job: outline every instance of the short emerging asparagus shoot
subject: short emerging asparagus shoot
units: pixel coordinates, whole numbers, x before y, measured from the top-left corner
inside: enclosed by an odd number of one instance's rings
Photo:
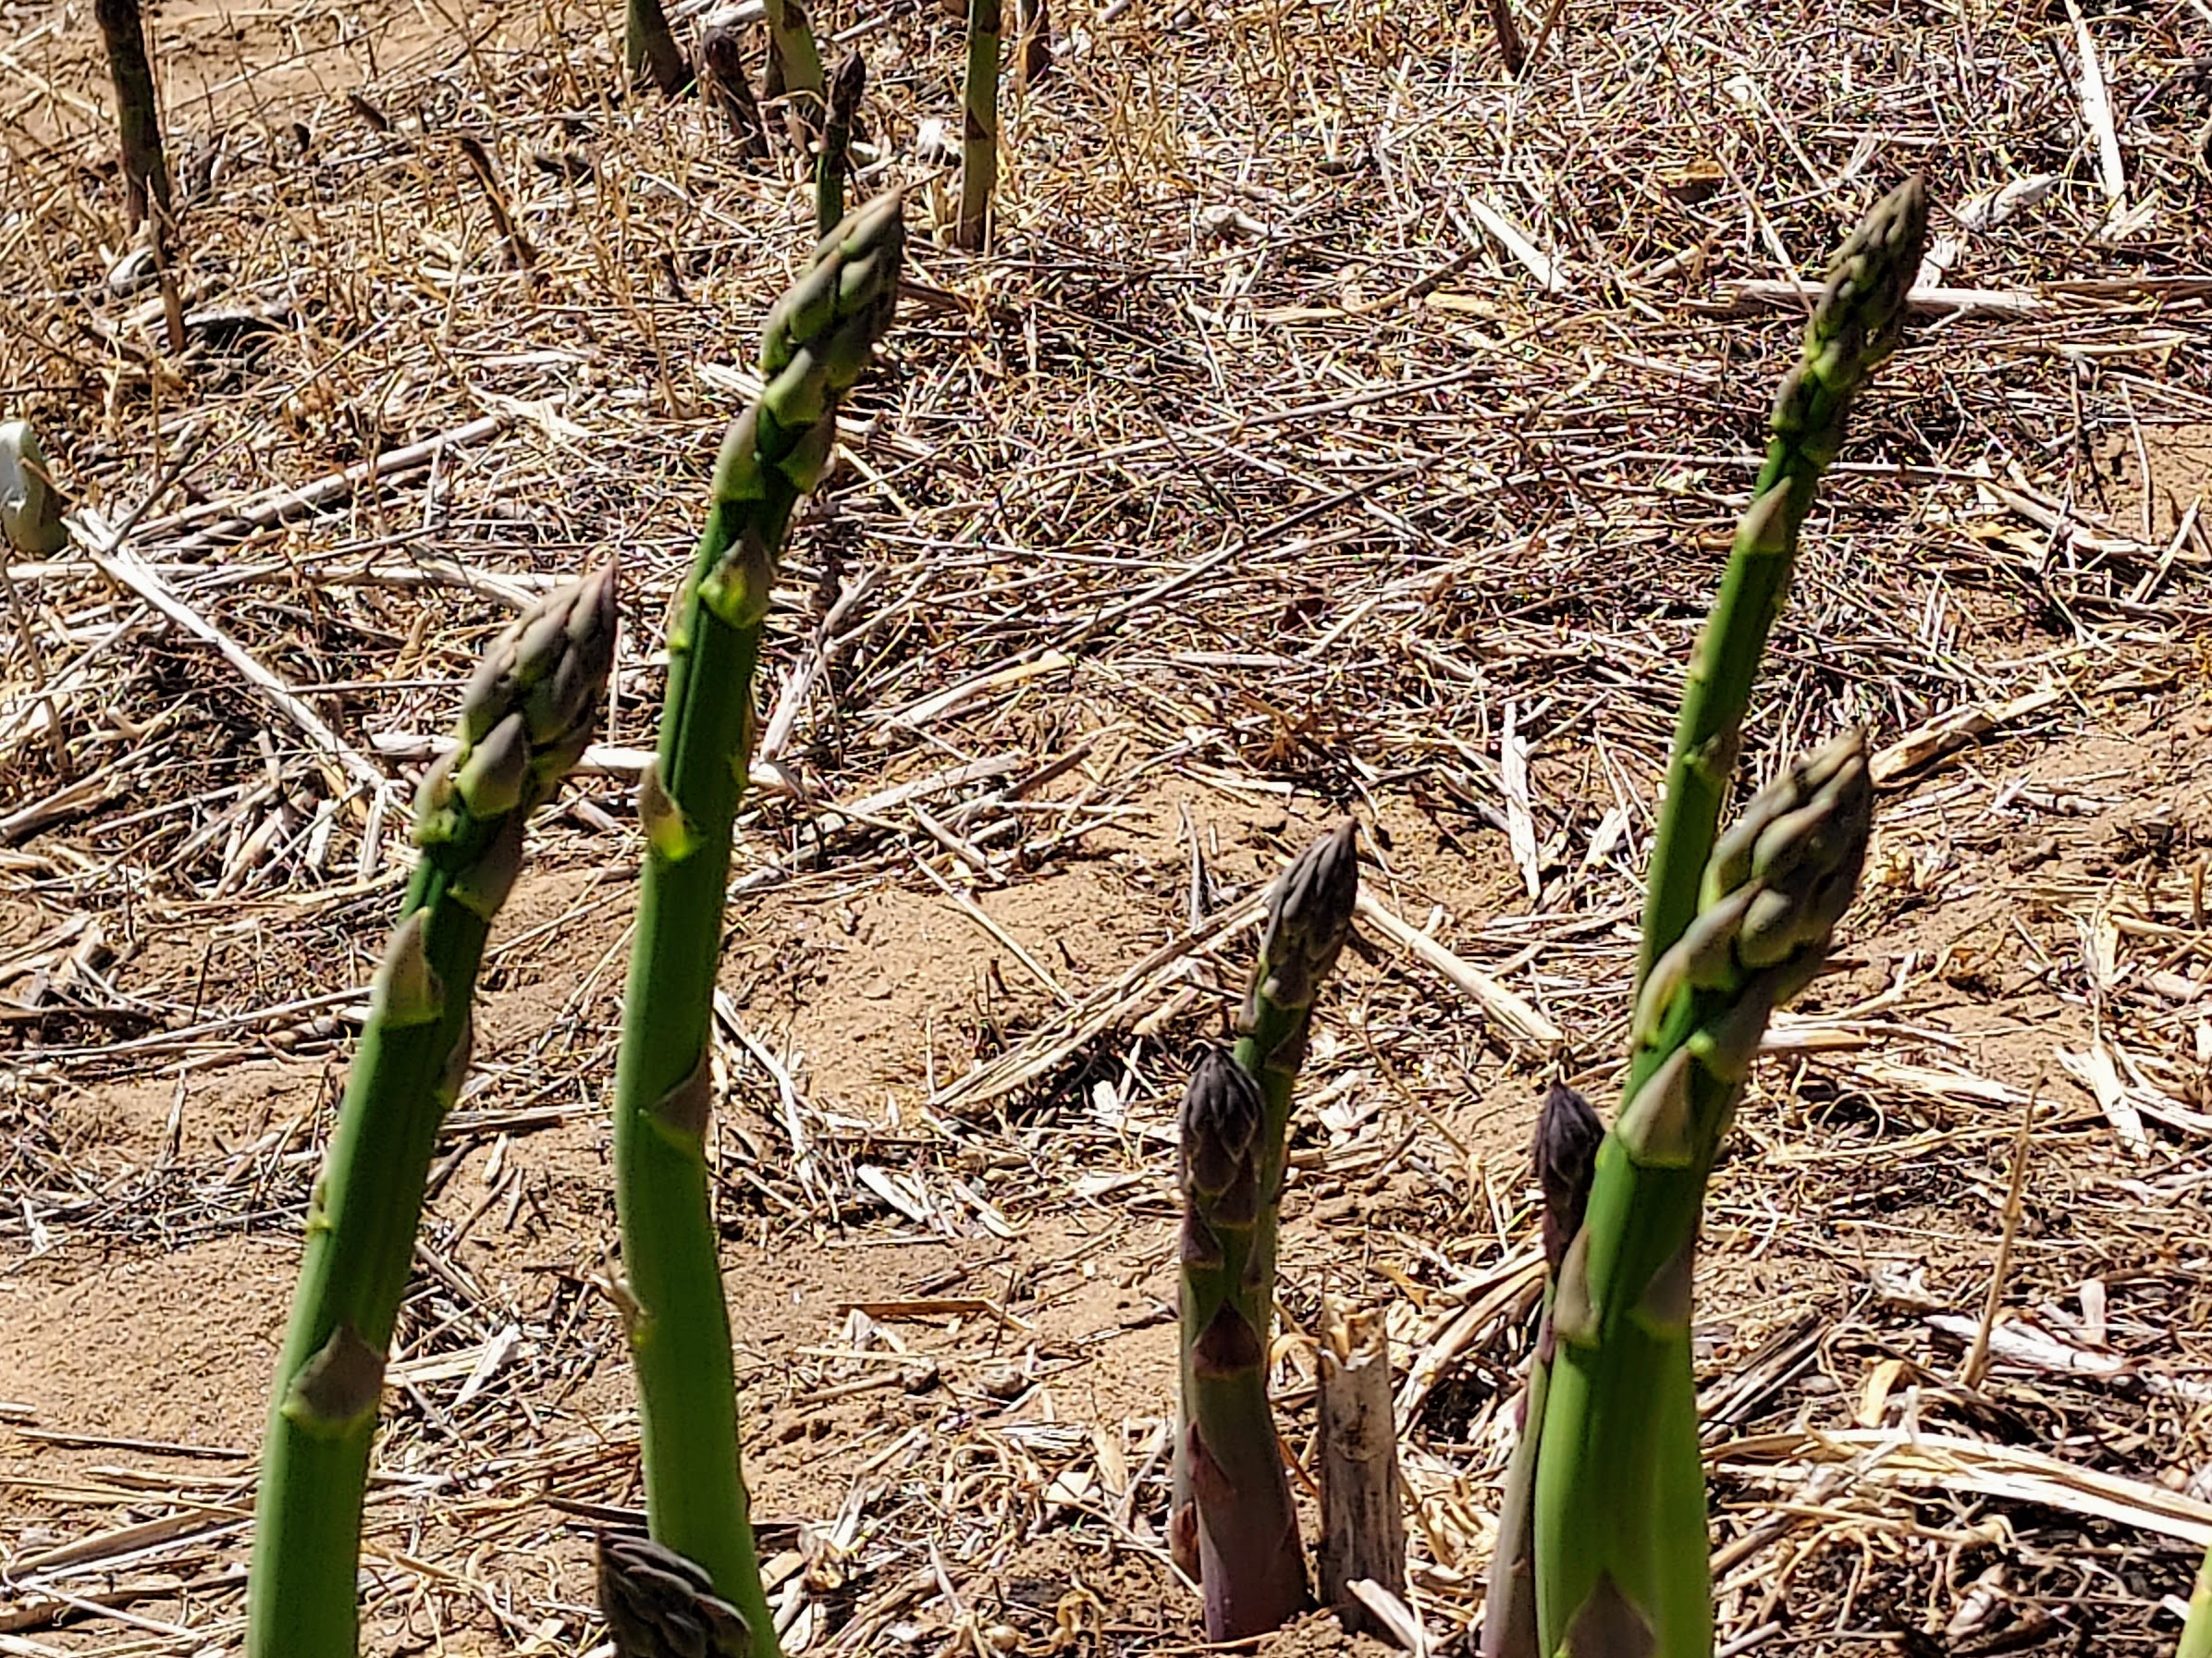
[[[1346,819],[1300,854],[1275,885],[1234,1053],[1206,1052],[1194,1069],[1182,1111],[1181,1404],[1171,1531],[1180,1559],[1198,1568],[1210,1641],[1242,1640],[1280,1627],[1309,1603],[1304,1557],[1268,1395],[1266,1356],[1273,1327],[1277,1244],[1292,1095],[1320,989],[1348,937],[1358,888],[1357,826]]]

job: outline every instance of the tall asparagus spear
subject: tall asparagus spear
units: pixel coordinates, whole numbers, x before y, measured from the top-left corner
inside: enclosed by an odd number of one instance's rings
[[[363,1494],[387,1354],[409,1271],[436,1136],[468,1066],[474,983],[489,926],[522,867],[524,823],[580,756],[593,729],[616,637],[616,568],[609,563],[581,584],[557,591],[515,623],[485,656],[464,697],[456,753],[431,769],[419,801],[414,836],[421,852],[381,968],[323,1173],[311,1197],[301,1269],[264,1447],[249,1599],[247,1650],[252,1658],[353,1658],[357,1636],[355,1580]]]
[[[1807,985],[1822,965],[1832,930],[1853,899],[1871,826],[1872,791],[1862,735],[1854,731],[1795,765],[1757,795],[1709,859],[1695,921],[1649,973],[1633,1017],[1633,1081],[1597,1156],[1585,1217],[1561,1259],[1549,1320],[1555,1343],[1538,1431],[1532,1531],[1540,1654],[1595,1658],[1708,1658],[1714,1640],[1706,1515],[1690,1353],[1691,1271],[1705,1183],[1772,1012]]]
[[[1788,594],[1801,528],[1821,477],[1839,450],[1855,394],[1901,340],[1907,291],[1921,263],[1928,216],[1924,180],[1916,174],[1874,206],[1838,252],[1805,335],[1800,359],[1785,379],[1769,417],[1770,443],[1750,507],[1740,519],[1719,591],[1689,667],[1652,855],[1637,983],[1681,934],[1694,913],[1698,884],[1735,768],[1751,688],[1773,623]]]
[[[1300,854],[1274,887],[1234,1054],[1206,1053],[1194,1070],[1182,1111],[1182,1394],[1172,1530],[1186,1566],[1195,1552],[1210,1641],[1240,1640],[1279,1627],[1306,1605],[1308,1589],[1302,1549],[1267,1394],[1267,1346],[1272,1335],[1279,1217],[1292,1095],[1320,988],[1348,938],[1358,883],[1357,827],[1347,818]]]
[[[1599,1150],[1584,1223],[1555,1269],[1506,1519],[1506,1544],[1530,1554],[1537,1609],[1533,1648],[1514,1558],[1499,1563],[1499,1598],[1486,1637],[1493,1654],[1705,1658],[1713,1640],[1703,1491],[1688,1336],[1692,1259],[1705,1180],[1769,1012],[1810,976],[1855,883],[1868,807],[1862,752],[1833,750],[1792,772],[1746,815],[1763,852],[1746,861],[1739,831],[1716,849],[1713,839],[1734,771],[1752,679],[1791,575],[1799,534],[1819,477],[1838,451],[1852,398],[1874,368],[1895,350],[1926,227],[1925,189],[1917,176],[1877,204],[1843,247],[1770,418],[1771,446],[1688,674],[1649,878],[1626,1107]],[[1768,929],[1804,924],[1779,958]],[[1795,799],[1800,815],[1770,823],[1776,793]]]
[[[1002,0],[968,0],[968,30],[964,92],[963,158],[954,242],[961,248],[978,252],[987,245],[997,172],[998,98],[1002,52]]]
[[[719,1273],[704,1143],[709,1113],[708,1039],[734,816],[745,783],[755,731],[753,677],[786,530],[797,498],[818,483],[832,455],[837,404],[863,373],[892,318],[903,246],[902,202],[894,192],[864,205],[822,241],[807,269],[768,315],[760,363],[766,390],[728,429],[714,473],[709,513],[670,634],[669,676],[657,758],[640,786],[647,844],[625,1001],[615,1097],[616,1195],[633,1316],[630,1337],[640,1390],[644,1471],[649,1524],[656,1541],[703,1567],[717,1595],[737,1608],[752,1631],[754,1658],[774,1658],[777,1640],[760,1583],[740,1462],[729,1322]]]
[[[860,51],[853,49],[841,57],[830,78],[827,113],[817,166],[816,183],[818,234],[828,235],[843,215],[845,177],[848,166],[848,152],[866,86],[866,65]]]

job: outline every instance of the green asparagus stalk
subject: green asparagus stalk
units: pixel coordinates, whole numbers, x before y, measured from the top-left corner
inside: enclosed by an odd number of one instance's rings
[[[1555,1341],[1551,1314],[1559,1273],[1571,1241],[1581,1228],[1604,1125],[1581,1094],[1561,1083],[1554,1083],[1540,1111],[1532,1153],[1543,1202],[1542,1234],[1547,1272],[1541,1318],[1527,1385],[1518,1404],[1520,1434],[1509,1469],[1485,1602],[1480,1658],[1540,1658],[1533,1559],[1534,1479]]]
[[[26,421],[0,422],[0,545],[24,553],[42,556],[60,550],[68,542],[58,494],[54,488],[49,466],[35,431]]]
[[[1801,526],[1812,507],[1817,482],[1838,452],[1855,394],[1902,338],[1906,294],[1921,262],[1928,215],[1924,181],[1917,174],[1876,204],[1841,249],[1806,331],[1800,360],[1788,375],[1772,409],[1768,453],[1736,534],[1718,594],[1689,667],[1651,862],[1637,983],[1681,935],[1694,913],[1697,890],[1734,771],[1753,677],[1792,576]]]
[[[865,60],[857,50],[848,51],[839,61],[830,78],[827,114],[817,167],[816,184],[818,234],[827,235],[844,215],[844,181],[848,167],[848,152],[866,86]]]
[[[968,0],[968,33],[964,94],[964,135],[960,193],[955,228],[956,246],[978,252],[987,246],[997,173],[998,99],[1002,48],[1002,0]]]
[[[1208,1050],[1194,1067],[1182,1105],[1180,1173],[1185,1210],[1180,1252],[1187,1467],[1193,1497],[1209,1640],[1238,1640],[1279,1628],[1308,1604],[1308,1582],[1295,1507],[1278,1445],[1268,1393],[1266,1362],[1272,1298],[1260,1276],[1257,1228],[1261,1206],[1264,1107],[1257,1083],[1225,1050]]]
[[[1258,1233],[1266,1319],[1259,1327],[1264,1330],[1272,1323],[1279,1220],[1278,1202],[1286,1167],[1287,1131],[1296,1076],[1306,1056],[1314,1007],[1320,991],[1349,937],[1358,893],[1358,824],[1346,817],[1306,849],[1286,869],[1271,893],[1255,967],[1238,1019],[1235,1059],[1259,1083],[1265,1106],[1261,1172],[1263,1200]]]
[[[522,867],[525,822],[582,754],[595,723],[616,639],[616,573],[610,563],[580,584],[558,591],[516,622],[486,655],[464,695],[456,752],[431,769],[421,792],[413,838],[421,850],[387,954],[374,979],[370,1008],[324,1169],[310,1199],[301,1267],[264,1448],[249,1597],[247,1650],[252,1658],[353,1658],[357,1637],[355,1579],[365,1482],[388,1347],[409,1271],[436,1135],[461,1084],[470,1054],[473,991],[489,926]]]
[[[1626,1106],[1598,1150],[1583,1222],[1556,1263],[1498,1565],[1500,1599],[1486,1637],[1499,1652],[1546,1658],[1706,1658],[1713,1632],[1704,1497],[1689,1342],[1691,1270],[1705,1182],[1769,1013],[1817,971],[1830,930],[1854,893],[1872,805],[1862,742],[1854,736],[1801,764],[1754,801],[1742,824],[1716,847],[1714,835],[1734,772],[1752,679],[1791,576],[1799,535],[1818,480],[1838,450],[1854,394],[1897,344],[1926,227],[1925,188],[1916,177],[1876,205],[1839,254],[1770,420],[1771,446],[1687,678],[1648,883]],[[1533,1645],[1518,1573],[1524,1554],[1536,1589]]]
[[[1536,1448],[1532,1545],[1542,1658],[1709,1658],[1713,1631],[1707,1524],[1690,1353],[1691,1273],[1705,1183],[1772,1013],[1810,982],[1822,965],[1833,928],[1854,898],[1871,825],[1872,791],[1862,735],[1854,731],[1795,765],[1756,796],[1709,859],[1691,927],[1652,967],[1636,1007],[1627,1100],[1599,1149],[1584,1221],[1562,1257],[1550,1318],[1555,1345]]]
[[[1347,818],[1302,853],[1275,885],[1233,1055],[1205,1054],[1193,1074],[1183,1109],[1182,1389],[1171,1535],[1186,1567],[1195,1562],[1205,1600],[1209,1640],[1237,1640],[1279,1627],[1306,1606],[1308,1590],[1303,1554],[1268,1398],[1266,1357],[1273,1328],[1279,1215],[1293,1088],[1306,1051],[1315,1000],[1347,938],[1358,889],[1357,825]]]
[[[734,816],[746,781],[755,729],[753,678],[786,530],[796,501],[820,481],[832,455],[838,403],[864,371],[892,317],[903,245],[902,202],[894,192],[861,207],[821,242],[805,272],[768,315],[760,363],[766,390],[728,429],[713,475],[711,506],[669,641],[669,681],[657,757],[641,784],[640,804],[647,841],[618,1063],[614,1139],[617,1201],[632,1313],[630,1338],[639,1383],[646,1508],[655,1541],[703,1567],[717,1595],[737,1607],[752,1632],[754,1658],[774,1658],[777,1641],[761,1586],[740,1464],[729,1322],[718,1262],[704,1141],[710,1110],[708,1040]]]
[[[773,74],[771,79],[779,95],[786,98],[798,131],[808,136],[819,130],[823,118],[827,85],[824,70],[804,0],[765,0],[765,15],[769,35]]]
[[[716,1595],[702,1568],[646,1539],[631,1536],[602,1536],[597,1546],[597,1591],[618,1658],[752,1658],[751,1635],[738,1610]]]
[[[672,97],[692,84],[693,77],[660,0],[626,0],[624,44],[625,68],[632,80],[649,79],[658,91]]]
[[[2208,1551],[2196,1572],[2184,1628],[2177,1651],[2176,1658],[2212,1658],[2212,1551]]]

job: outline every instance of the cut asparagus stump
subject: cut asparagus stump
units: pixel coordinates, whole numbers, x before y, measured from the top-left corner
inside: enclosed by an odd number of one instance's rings
[[[247,1650],[252,1658],[353,1658],[357,1636],[355,1580],[363,1495],[388,1346],[408,1276],[436,1136],[468,1066],[474,981],[489,927],[522,865],[524,823],[581,755],[596,721],[616,635],[615,569],[610,563],[583,583],[555,592],[515,623],[485,657],[465,694],[456,751],[431,769],[419,801],[414,840],[422,851],[380,969],[323,1173],[310,1197],[303,1258],[263,1453],[249,1597]]]
[[[1170,1538],[1186,1571],[1195,1566],[1204,1596],[1209,1640],[1240,1640],[1278,1628],[1308,1604],[1303,1551],[1267,1394],[1267,1348],[1272,1334],[1279,1213],[1292,1095],[1319,991],[1349,935],[1358,886],[1357,826],[1346,819],[1296,859],[1272,890],[1257,964],[1232,1055],[1209,1050],[1193,1072],[1182,1113],[1182,1393]]]
[[[0,423],[0,546],[31,555],[44,556],[59,550],[68,543],[60,497],[53,486],[50,468],[34,429],[26,421],[15,420]]]
[[[623,1013],[614,1111],[616,1190],[640,1408],[646,1507],[654,1541],[702,1568],[716,1595],[738,1609],[751,1631],[755,1658],[773,1658],[777,1641],[759,1578],[740,1461],[730,1329],[719,1271],[704,1142],[710,1111],[708,1041],[734,815],[745,784],[755,730],[753,678],[785,534],[796,501],[823,477],[832,455],[838,404],[862,374],[892,318],[903,246],[901,202],[894,193],[869,203],[838,226],[767,320],[760,364],[766,390],[728,429],[715,470],[709,512],[670,635],[668,684],[656,759],[641,781],[640,804],[647,842]]]
[[[1553,1346],[1535,1451],[1533,1550],[1540,1654],[1593,1658],[1707,1658],[1714,1641],[1707,1526],[1690,1353],[1691,1271],[1706,1181],[1772,1013],[1809,983],[1822,965],[1833,929],[1853,899],[1871,827],[1872,790],[1862,736],[1854,731],[1790,768],[1757,796],[1709,858],[1694,923],[1653,966],[1635,1009],[1630,1085],[1622,1109],[1599,1148],[1585,1214],[1560,1259],[1549,1318]]]
[[[1391,1627],[1362,1596],[1378,1589],[1402,1603],[1407,1596],[1403,1488],[1396,1452],[1395,1416],[1386,1322],[1381,1308],[1355,1308],[1333,1297],[1325,1297],[1318,1351],[1315,1450],[1321,1492],[1321,1534],[1319,1562],[1321,1598],[1348,1631],[1393,1639]]]

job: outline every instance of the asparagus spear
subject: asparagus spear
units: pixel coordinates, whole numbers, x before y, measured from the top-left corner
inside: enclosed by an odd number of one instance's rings
[[[660,0],[626,0],[624,43],[625,68],[632,80],[649,79],[660,92],[672,96],[692,84],[692,74]]]
[[[741,36],[735,29],[719,25],[705,31],[700,46],[705,89],[710,103],[719,109],[728,124],[741,157],[765,159],[770,153],[768,130],[744,67]]]
[[[655,1541],[703,1567],[717,1594],[738,1608],[753,1635],[755,1658],[773,1658],[777,1643],[758,1575],[740,1463],[728,1317],[719,1269],[704,1141],[709,1112],[708,1038],[734,815],[746,780],[755,727],[753,677],[786,529],[798,497],[818,484],[832,456],[837,404],[862,374],[892,317],[903,245],[902,203],[894,192],[866,204],[837,227],[766,321],[761,363],[766,390],[728,429],[715,470],[709,512],[670,638],[670,669],[657,754],[639,793],[647,843],[625,1002],[615,1097],[616,1195],[633,1312],[630,1338],[639,1383],[646,1506]]]
[[[1186,1569],[1195,1559],[1205,1600],[1209,1640],[1239,1640],[1276,1628],[1305,1607],[1308,1589],[1302,1550],[1267,1394],[1267,1347],[1272,1333],[1279,1217],[1292,1095],[1319,990],[1348,937],[1358,882],[1357,825],[1346,818],[1299,855],[1275,885],[1234,1054],[1203,1053],[1190,1081],[1183,1107],[1182,1392],[1172,1533]]]
[[[1518,1405],[1520,1434],[1509,1468],[1485,1602],[1480,1658],[1539,1658],[1533,1555],[1534,1480],[1555,1344],[1551,1315],[1560,1271],[1571,1241],[1581,1228],[1604,1126],[1582,1095],[1562,1083],[1553,1084],[1540,1111],[1532,1154],[1543,1203],[1542,1231],[1546,1267],[1545,1290],[1529,1381]]]
[[[1690,665],[1648,885],[1626,1108],[1598,1151],[1584,1221],[1553,1268],[1523,1441],[1516,1453],[1484,1650],[1502,1654],[1703,1658],[1713,1640],[1703,1493],[1688,1339],[1691,1265],[1705,1180],[1769,1013],[1816,971],[1828,931],[1854,891],[1871,801],[1857,738],[1805,763],[1755,802],[1742,827],[1717,849],[1713,837],[1734,769],[1752,678],[1791,574],[1800,531],[1819,477],[1837,454],[1855,391],[1896,346],[1925,228],[1925,189],[1917,176],[1876,205],[1840,252],[1770,420],[1770,451],[1739,529],[1718,597]],[[1530,1620],[1523,1562],[1535,1585],[1536,1616]]]
[[[777,95],[788,98],[797,131],[810,135],[820,128],[826,93],[825,75],[804,0],[765,0],[765,15],[770,41],[771,78]]]
[[[247,1649],[252,1658],[352,1658],[357,1638],[355,1577],[364,1488],[387,1353],[409,1271],[435,1137],[468,1066],[474,981],[489,926],[522,867],[524,823],[582,754],[595,722],[616,634],[616,571],[610,563],[580,584],[557,591],[517,621],[488,652],[464,694],[457,751],[429,772],[418,805],[414,840],[421,850],[373,995],[326,1164],[310,1201],[301,1269],[264,1443],[250,1588]]]
[[[1691,1270],[1706,1180],[1773,1010],[1799,992],[1820,969],[1832,931],[1854,896],[1871,824],[1872,792],[1862,736],[1855,731],[1791,768],[1756,797],[1708,860],[1695,922],[1653,966],[1635,1009],[1631,1079],[1625,1104],[1599,1149],[1585,1217],[1561,1259],[1549,1318],[1555,1344],[1538,1431],[1532,1524],[1540,1654],[1586,1658],[1708,1658],[1713,1637],[1705,1504],[1690,1357]]]
[[[1262,1205],[1257,1231],[1263,1316],[1257,1328],[1267,1331],[1272,1320],[1280,1194],[1285,1171],[1287,1130],[1296,1076],[1305,1058],[1315,1001],[1349,936],[1358,893],[1358,825],[1346,817],[1310,845],[1287,867],[1272,892],[1253,973],[1237,1025],[1235,1059],[1259,1083],[1266,1108],[1261,1149]]]
[[[750,1658],[752,1649],[749,1629],[735,1607],[715,1595],[704,1571],[692,1562],[642,1537],[602,1535],[597,1547],[597,1592],[618,1658]]]
[[[1906,293],[1921,262],[1928,215],[1924,181],[1917,174],[1876,204],[1841,249],[1806,331],[1801,356],[1780,387],[1770,418],[1770,443],[1750,507],[1739,522],[1719,592],[1689,666],[1648,878],[1638,984],[1681,934],[1694,913],[1698,884],[1734,771],[1752,680],[1792,574],[1801,524],[1811,510],[1817,481],[1838,452],[1854,395],[1901,339]]]
[[[845,174],[848,167],[848,151],[866,85],[865,61],[858,50],[850,50],[839,60],[830,79],[827,115],[817,167],[816,182],[818,234],[827,235],[843,216]]]
[[[171,180],[161,137],[158,104],[151,68],[140,0],[94,0],[95,20],[101,31],[117,96],[121,154],[129,222],[133,228],[153,217],[156,252],[167,249],[173,214]]]
[[[987,245],[997,172],[998,98],[1002,50],[1002,0],[968,0],[968,31],[964,95],[963,158],[954,242],[961,248],[978,252]]]

